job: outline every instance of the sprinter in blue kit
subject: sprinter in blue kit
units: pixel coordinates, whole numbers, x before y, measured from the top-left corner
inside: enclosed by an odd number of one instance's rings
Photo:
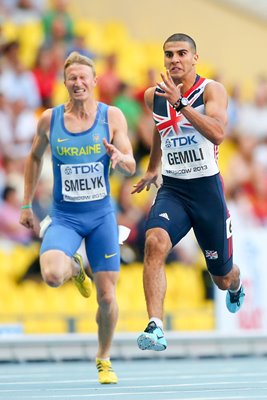
[[[52,114],[50,132],[50,141],[54,178],[54,209],[52,223],[44,237],[41,248],[41,254],[49,250],[56,248],[71,257],[76,251],[82,239],[85,238],[85,245],[92,272],[103,271],[118,271],[120,263],[120,253],[117,226],[110,198],[107,194],[110,192],[108,175],[110,158],[103,143],[104,139],[107,143],[110,139],[108,120],[108,106],[98,102],[94,124],[90,128],[82,132],[73,133],[68,130],[64,123],[64,104],[54,108]],[[113,257],[107,258],[107,254],[113,254]]]
[[[120,265],[120,253],[117,224],[110,197],[109,176],[109,167],[116,168],[126,175],[133,175],[135,171],[135,162],[127,132],[127,123],[120,109],[95,101],[94,91],[97,81],[94,63],[88,58],[73,51],[66,60],[64,66],[64,81],[70,97],[66,103],[52,109],[48,109],[41,115],[31,150],[26,162],[24,185],[24,199],[21,212],[20,223],[29,228],[33,228],[33,215],[31,206],[42,165],[42,161],[49,142],[52,158],[54,182],[51,220],[44,234],[40,254],[41,273],[45,282],[52,287],[58,287],[71,278],[82,295],[89,298],[92,288],[92,282],[85,272],[81,256],[77,252],[83,239],[96,286],[98,307],[96,318],[98,326],[98,347],[96,357],[96,363],[100,383],[117,383],[118,379],[113,369],[109,358],[113,335],[118,316],[118,309],[116,299],[116,287]]]
[[[195,68],[198,58],[195,41],[186,34],[178,33],[169,37],[163,45],[166,74],[161,74],[162,82],[148,89],[145,93],[145,102],[153,113],[155,127],[148,168],[144,177],[136,184],[132,193],[138,193],[154,184],[157,188],[158,166],[162,163],[162,185],[158,192],[147,221],[143,281],[149,322],[144,332],[138,337],[137,342],[140,349],[161,351],[168,347],[163,331],[163,308],[166,289],[166,279],[164,267],[166,257],[171,248],[176,244],[193,228],[197,240],[204,255],[208,270],[215,284],[222,290],[226,290],[226,304],[229,311],[234,313],[239,310],[244,300],[244,291],[240,278],[239,268],[233,263],[231,219],[225,201],[218,165],[218,147],[224,138],[227,122],[227,95],[224,87],[220,83],[198,76]]]

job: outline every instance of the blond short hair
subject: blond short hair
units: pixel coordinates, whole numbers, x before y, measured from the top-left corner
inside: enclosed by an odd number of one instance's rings
[[[94,77],[96,76],[95,64],[94,63],[90,58],[82,55],[75,51],[73,53],[72,51],[65,61],[64,66],[64,79],[66,76],[66,69],[70,66],[74,64],[80,64],[89,66],[92,70]]]

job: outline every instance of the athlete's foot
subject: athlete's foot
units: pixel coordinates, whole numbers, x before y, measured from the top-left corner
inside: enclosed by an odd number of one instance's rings
[[[227,291],[226,298],[226,305],[228,310],[232,313],[236,313],[241,307],[244,301],[244,299],[245,295],[243,286],[241,286],[237,293]]]
[[[155,322],[151,321],[148,325],[144,332],[138,337],[137,341],[138,347],[142,350],[147,350],[162,351],[166,349],[167,347],[167,343],[162,329],[155,324]]]
[[[98,372],[98,379],[101,384],[114,384],[118,383],[118,378],[112,367],[111,361],[109,360],[102,360],[98,358],[96,358],[96,365]]]
[[[78,265],[80,266],[80,270],[77,276],[74,276],[72,279],[79,291],[83,297],[89,298],[92,292],[92,282],[91,280],[86,273],[84,269],[83,262],[81,255],[77,253],[73,254],[73,258]]]

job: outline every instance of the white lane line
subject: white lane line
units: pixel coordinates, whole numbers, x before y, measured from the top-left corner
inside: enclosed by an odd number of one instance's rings
[[[178,380],[180,381],[184,379],[196,381],[198,379],[200,380],[207,379],[210,384],[211,379],[232,378],[234,374],[228,374],[194,375],[180,375],[176,373],[168,376],[166,376],[166,372],[164,369],[164,375],[158,375],[161,377],[161,381],[171,380]],[[0,386],[11,385],[31,385],[46,384],[48,381],[46,380],[40,381],[30,380],[32,381],[22,380],[16,381],[12,380],[11,382],[0,382]],[[142,381],[148,380],[151,381],[156,377],[153,371],[149,376],[140,376],[133,373],[131,377],[125,377],[119,378],[120,382],[133,381],[139,380]],[[56,380],[54,381],[49,379],[49,383],[49,384],[53,384],[80,383],[85,383],[96,382],[96,379],[82,379],[60,380]],[[254,377],[267,377],[267,372],[262,372],[260,373],[241,373],[237,376],[234,376],[233,382],[239,383],[238,378]],[[36,375],[37,378],[44,377],[54,377],[55,373],[48,376]],[[30,378],[28,373],[19,377],[21,378]],[[0,379],[5,379],[5,377],[0,375]],[[85,375],[90,375],[89,373]],[[93,372],[96,374],[96,371]],[[66,373],[64,376],[66,377]]]
[[[193,386],[214,385],[218,385],[241,384],[250,384],[248,383],[254,384],[258,383],[263,384],[267,384],[267,380],[257,380],[253,379],[251,382],[246,380],[242,381],[235,378],[233,379],[224,381],[220,381],[212,382],[209,380],[206,382],[192,382],[186,383],[180,382],[173,384],[165,384],[145,385],[147,386],[141,385],[128,386],[126,387],[133,388],[146,387],[150,388],[157,387],[167,387],[180,386],[178,387],[185,386]],[[71,380],[57,380],[53,381],[49,380],[41,381],[27,381],[29,382],[21,381],[16,381],[5,383],[1,382],[0,385],[5,386],[5,385],[9,386],[20,385],[40,385],[49,383],[50,387],[53,384],[64,384],[83,383],[87,383],[87,384],[91,383],[98,382],[97,379]],[[154,380],[150,377],[141,380]],[[121,379],[120,382],[124,381],[128,381],[128,379]],[[136,380],[136,378],[132,378],[131,380]],[[118,387],[112,385],[111,387]],[[179,378],[176,379],[180,380]]]
[[[256,385],[257,390],[267,390],[267,381],[253,381],[252,383],[245,381],[238,382],[232,381],[224,381],[222,382],[214,382],[211,384],[206,382],[198,383],[185,383],[165,385],[160,384],[158,385],[145,385],[123,386],[123,389],[123,390],[130,389],[140,389],[173,388],[179,388],[208,387],[205,389],[195,389],[191,391],[199,390],[203,391],[214,391],[237,390],[254,390]],[[121,390],[122,388],[118,385],[98,386],[98,382],[94,380],[95,383],[97,383],[97,387],[88,387],[76,388],[72,387],[56,388],[47,388],[37,389],[38,391],[54,392],[58,391],[62,391],[71,390],[76,392],[86,390],[91,391],[100,390],[104,391],[107,390],[112,391]],[[18,388],[19,389],[1,389],[0,393],[13,392],[21,392],[22,390]],[[33,392],[37,390],[35,389],[22,389],[26,392]],[[249,387],[237,388],[232,387],[237,385],[244,385]],[[266,387],[259,388],[258,384],[266,384]],[[53,395],[49,397],[61,397],[61,395]],[[219,386],[230,386],[230,388],[224,388]],[[69,381],[64,382],[69,384]],[[190,393],[190,390],[186,391]]]
[[[62,398],[67,399],[76,398],[74,399],[83,398],[91,398],[95,397],[96,398],[100,396],[102,397],[107,397],[114,396],[114,393],[104,393],[106,394],[101,393],[74,395],[50,395],[32,396],[29,398],[36,399],[40,399],[44,398],[48,399],[53,398]],[[179,400],[183,400],[180,396],[182,394],[181,391],[174,391],[152,392],[142,392],[144,391],[130,393],[128,391],[116,393],[116,400],[118,396],[126,396],[127,400],[131,396],[135,396],[136,399],[137,396],[144,395],[147,397],[152,398],[151,395],[156,399],[155,395],[178,394],[179,396]],[[220,397],[212,395],[212,400],[230,400],[247,399],[251,400],[251,396],[246,396],[242,395],[230,395],[230,397],[226,397],[226,395]],[[207,400],[210,398],[206,396],[204,397],[187,397],[183,399],[185,400]],[[266,399],[266,395],[261,395],[253,394],[253,400],[261,398]],[[205,390],[207,391],[202,391],[201,395],[207,394],[211,393],[213,391]],[[239,391],[248,391],[248,389],[242,389]],[[190,391],[185,393],[192,393]],[[225,391],[220,391],[223,392]]]

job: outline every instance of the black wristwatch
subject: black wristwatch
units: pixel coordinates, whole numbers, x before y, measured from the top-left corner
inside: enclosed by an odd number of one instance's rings
[[[172,105],[174,109],[178,112],[183,108],[187,106],[188,106],[189,102],[188,98],[185,97],[181,97],[177,102]]]

